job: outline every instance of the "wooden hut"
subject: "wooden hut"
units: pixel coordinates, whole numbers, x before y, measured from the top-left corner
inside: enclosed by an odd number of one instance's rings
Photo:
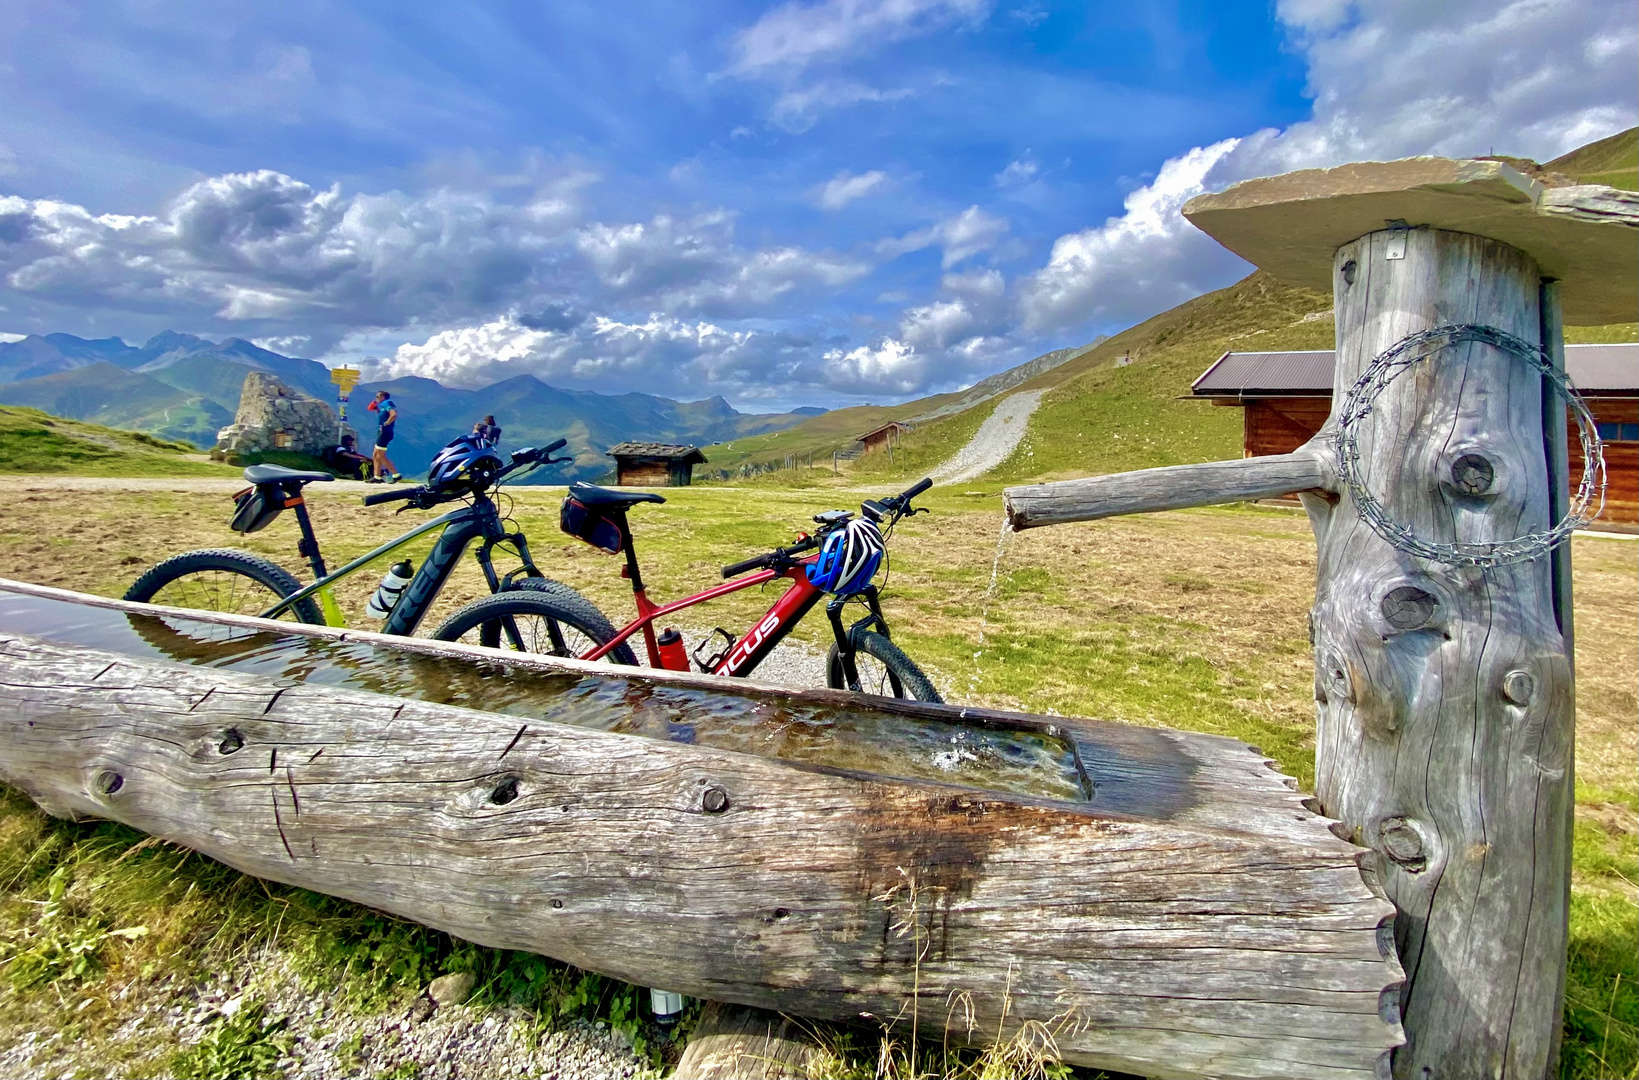
[[[1243,409],[1243,454],[1252,457],[1292,453],[1317,433],[1330,413],[1335,354],[1331,349],[1281,352],[1227,352],[1192,384],[1192,397]],[[1565,348],[1566,373],[1587,400],[1602,440],[1607,467],[1606,509],[1593,527],[1626,532],[1639,531],[1639,343],[1570,345]],[[1574,424],[1568,430],[1569,456],[1573,476],[1580,474],[1581,448]]]
[[[616,486],[689,486],[692,481],[692,466],[707,462],[703,454],[696,446],[643,442],[624,442],[613,447],[606,453],[615,459],[617,464]]]
[[[897,446],[903,434],[911,430],[911,425],[896,421],[892,421],[860,435],[857,440],[861,445],[865,453]]]

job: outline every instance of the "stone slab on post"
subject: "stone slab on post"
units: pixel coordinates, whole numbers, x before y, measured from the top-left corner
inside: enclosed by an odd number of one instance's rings
[[[1559,356],[1560,292],[1568,322],[1630,319],[1639,301],[1639,197],[1601,187],[1546,188],[1498,162],[1423,159],[1308,171],[1246,182],[1186,205],[1185,216],[1242,256],[1285,280],[1334,289],[1338,351],[1331,419],[1312,441],[1284,459],[1185,466],[1008,490],[1008,513],[1017,527],[1243,499],[1285,471],[1300,476],[1318,547],[1316,606],[1312,613],[1317,711],[1317,792],[1324,810],[1373,853],[1361,870],[1398,908],[1393,936],[1407,977],[1399,1002],[1408,1041],[1394,1056],[1393,1072],[1401,1078],[1544,1077],[1555,1070],[1563,1004],[1573,782],[1574,695],[1569,650],[1569,552],[1565,547],[1521,562],[1477,566],[1420,557],[1389,541],[1359,513],[1355,490],[1339,480],[1339,425],[1349,392],[1376,357],[1414,333],[1455,324],[1496,328]],[[1538,367],[1491,344],[1468,341],[1449,345],[1397,374],[1351,426],[1361,482],[1394,521],[1431,544],[1485,544],[1545,531],[1564,513],[1564,406]]]

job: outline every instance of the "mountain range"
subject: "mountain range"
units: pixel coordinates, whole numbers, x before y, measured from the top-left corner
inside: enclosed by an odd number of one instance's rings
[[[0,403],[33,407],[52,414],[209,447],[235,414],[245,376],[253,369],[272,373],[288,384],[331,403],[337,394],[328,369],[316,361],[285,356],[236,337],[217,342],[168,330],[138,347],[117,338],[85,339],[67,334],[32,335],[0,346]],[[612,464],[603,451],[626,440],[707,444],[786,429],[826,410],[809,407],[779,414],[741,414],[720,397],[686,403],[639,393],[608,395],[552,387],[527,374],[473,390],[455,389],[419,376],[362,384],[353,390],[350,419],[363,433],[366,446],[373,424],[362,406],[380,389],[390,390],[402,413],[392,457],[403,469],[416,473],[449,440],[468,431],[479,417],[493,413],[504,428],[506,446],[536,445],[567,437],[576,464],[542,479],[588,479],[607,474]]]

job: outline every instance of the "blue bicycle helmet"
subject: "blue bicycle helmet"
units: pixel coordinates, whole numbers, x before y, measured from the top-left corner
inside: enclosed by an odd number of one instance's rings
[[[430,466],[428,476],[428,486],[436,490],[448,490],[458,487],[468,487],[478,491],[487,486],[504,465],[495,449],[485,445],[478,435],[463,435],[453,440],[439,451]]]
[[[881,566],[885,549],[884,539],[876,523],[868,519],[855,519],[835,528],[824,537],[818,558],[806,567],[807,580],[823,591],[843,596],[859,592],[867,587]]]

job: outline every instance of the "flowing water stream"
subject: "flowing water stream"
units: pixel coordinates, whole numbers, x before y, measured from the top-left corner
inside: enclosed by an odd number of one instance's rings
[[[1014,533],[1004,511],[993,560],[992,568],[987,588],[982,601],[980,622],[975,650],[972,654],[973,665],[969,676],[968,695],[970,699],[977,695],[981,676],[981,662],[985,650],[988,613],[998,586],[1000,569],[1009,538]]]
[[[276,685],[316,684],[341,687],[597,729],[841,768],[1077,802],[1089,799],[1093,789],[1071,740],[1051,732],[974,720],[908,717],[873,708],[863,698],[858,706],[823,704],[730,686],[718,691],[610,677],[544,672],[430,656],[358,643],[243,631],[191,620],[130,615],[114,610],[0,591],[0,630],[143,658],[175,661],[254,674]],[[1000,562],[1005,530],[996,555]]]

